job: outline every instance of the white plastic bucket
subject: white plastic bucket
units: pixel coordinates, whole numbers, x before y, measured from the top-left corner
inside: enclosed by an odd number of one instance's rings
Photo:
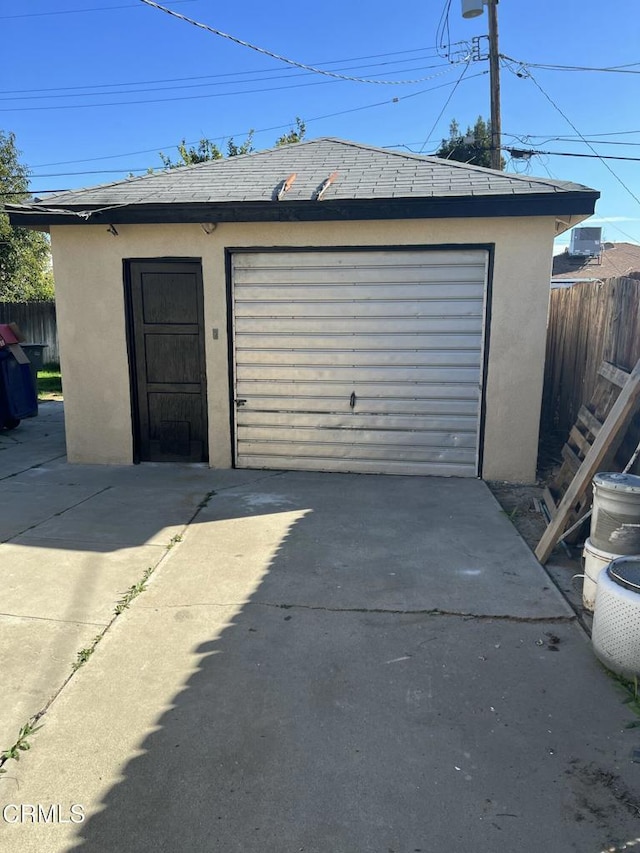
[[[605,473],[597,473],[593,480],[593,508],[590,532],[590,539],[595,548],[611,550],[620,555],[635,555],[640,553],[640,477],[626,473]]]
[[[622,555],[602,550],[594,546],[590,538],[585,541],[583,553],[584,563],[583,598],[583,604],[584,608],[590,611],[594,612],[598,578],[601,572],[614,560]]]

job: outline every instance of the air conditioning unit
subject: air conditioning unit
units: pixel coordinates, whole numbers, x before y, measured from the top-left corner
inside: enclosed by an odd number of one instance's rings
[[[569,252],[569,256],[588,258],[599,257],[602,251],[602,228],[598,227],[584,227],[580,228],[574,228],[571,233]]]

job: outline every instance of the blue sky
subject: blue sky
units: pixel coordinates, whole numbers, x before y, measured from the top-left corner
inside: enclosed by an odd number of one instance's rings
[[[14,132],[35,191],[72,188],[117,180],[133,171],[162,166],[157,151],[173,155],[181,138],[193,143],[206,136],[224,148],[230,135],[239,143],[252,127],[256,149],[268,147],[301,116],[307,123],[307,138],[334,136],[376,145],[434,154],[453,117],[464,127],[490,112],[487,61],[466,62],[471,39],[487,34],[487,15],[464,21],[458,0],[451,0],[447,35],[438,39],[438,25],[447,0],[354,3],[344,0],[217,3],[212,0],[174,0],[165,5],[184,15],[306,65],[371,80],[419,81],[394,84],[344,81],[303,71],[216,36],[133,0],[0,0],[3,59],[0,129]],[[617,0],[609,5],[589,0],[499,0],[500,52],[514,59],[502,68],[502,122],[505,145],[539,150],[640,158],[640,11],[637,0]],[[515,160],[507,153],[507,170],[580,182],[602,192],[592,224],[603,225],[605,240],[640,242],[640,162],[547,155]],[[607,67],[632,64],[625,73],[537,69],[533,64]],[[450,62],[437,47],[451,42]]]

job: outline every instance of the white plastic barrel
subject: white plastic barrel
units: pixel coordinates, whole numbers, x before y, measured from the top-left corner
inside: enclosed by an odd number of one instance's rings
[[[640,675],[640,556],[628,556],[615,559],[600,576],[597,589],[592,634],[592,641],[595,654],[609,669],[629,679]]]
[[[598,580],[602,572],[610,563],[621,555],[596,548],[593,544],[590,538],[585,541],[583,550],[584,566],[583,595],[582,598],[584,608],[590,611],[594,610],[596,597],[596,593]]]
[[[622,473],[597,473],[593,480],[593,511],[591,520],[590,537],[593,548],[626,556],[640,554],[640,476]]]

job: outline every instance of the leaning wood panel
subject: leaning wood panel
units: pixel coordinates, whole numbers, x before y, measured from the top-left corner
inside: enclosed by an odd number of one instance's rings
[[[541,564],[546,562],[564,530],[573,506],[589,485],[604,458],[623,437],[623,433],[640,404],[640,359],[636,364],[619,396],[587,455],[557,508],[556,513],[537,546],[535,553]]]
[[[598,378],[598,369],[605,360],[628,372],[640,358],[640,281],[628,278],[618,278],[600,282],[582,282],[567,288],[551,290],[548,326],[545,383],[541,426],[543,435],[557,434],[564,440],[577,418],[581,405],[592,397]]]
[[[602,425],[600,421],[583,405],[579,410],[577,419],[585,429],[589,431],[595,438],[599,432]],[[625,374],[625,379],[629,375]]]
[[[598,371],[599,374],[620,388],[624,387],[628,378],[628,374],[624,371],[607,362],[603,362]]]

